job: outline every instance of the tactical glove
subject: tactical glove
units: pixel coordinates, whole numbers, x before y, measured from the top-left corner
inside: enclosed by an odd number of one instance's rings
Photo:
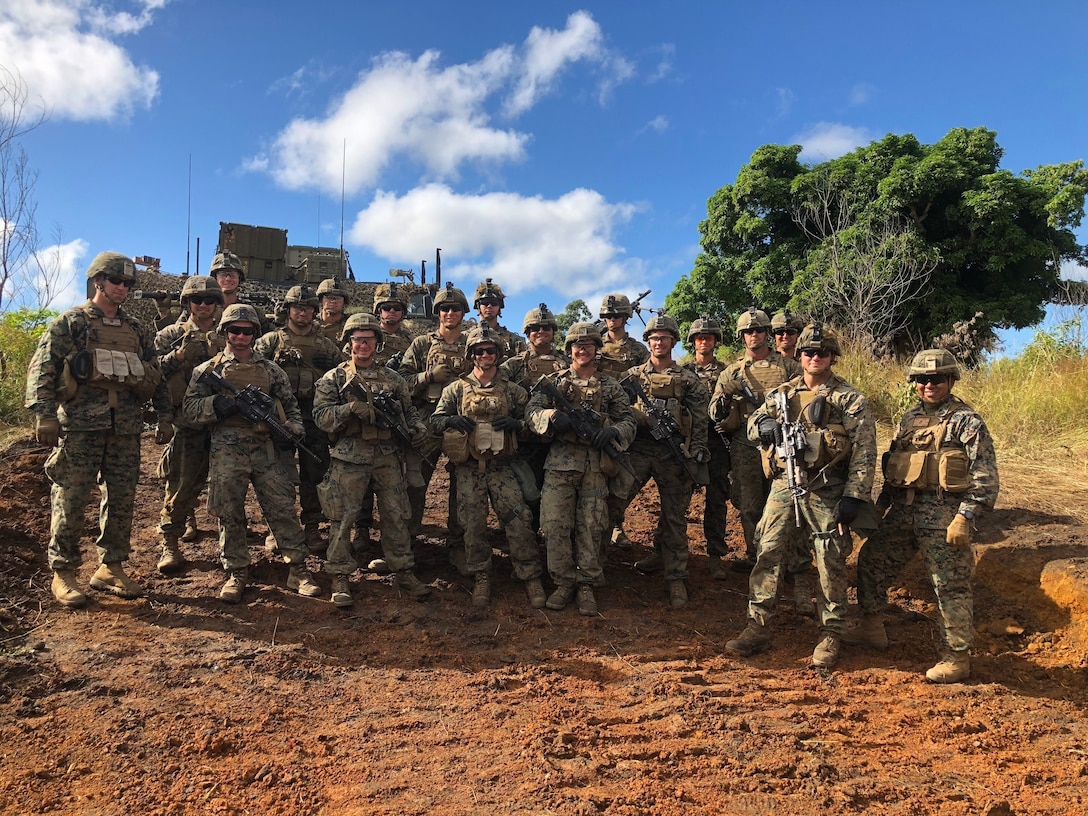
[[[59,421],[56,417],[38,417],[36,421],[35,434],[35,438],[38,443],[48,448],[53,448],[57,446],[59,442],[61,429]]]
[[[604,427],[599,429],[594,433],[592,441],[594,446],[599,449],[603,449],[609,446],[618,444],[622,438],[621,432],[616,427]]]
[[[709,462],[711,457],[709,450],[705,447],[700,446],[696,446],[691,449],[691,457],[696,463],[701,464]]]
[[[453,377],[453,370],[448,364],[440,364],[430,368],[429,373],[431,382],[439,384],[447,384]]]
[[[239,408],[234,398],[221,394],[214,396],[213,403],[213,409],[218,419],[225,419],[239,413]]]
[[[570,417],[565,413],[559,410],[555,410],[550,420],[550,424],[553,432],[557,434],[561,434],[572,430],[573,426]]]
[[[174,434],[174,429],[172,424],[161,419],[157,424],[155,435],[155,443],[161,445],[167,444],[172,438]]]
[[[492,427],[499,431],[506,432],[516,433],[520,431],[522,427],[522,422],[514,417],[508,416],[502,416],[495,419],[492,423]]]
[[[374,424],[375,420],[375,412],[372,404],[364,400],[357,399],[350,403],[351,412],[364,424]]]
[[[778,423],[771,417],[764,415],[759,418],[757,422],[758,435],[760,440],[764,445],[772,446],[777,442],[778,427]]]
[[[890,492],[887,487],[883,487],[878,495],[876,502],[876,506],[879,508],[884,509],[890,508],[892,501]]]
[[[464,433],[468,433],[475,428],[475,421],[469,417],[461,415],[455,415],[447,418],[444,426],[446,430],[455,430]]]
[[[966,548],[970,546],[971,542],[971,526],[969,520],[959,512],[948,526],[946,532],[946,542],[951,545],[958,548]]]
[[[865,502],[859,498],[845,497],[845,496],[840,499],[835,508],[834,515],[834,521],[844,527],[849,527],[855,522],[861,509]]]

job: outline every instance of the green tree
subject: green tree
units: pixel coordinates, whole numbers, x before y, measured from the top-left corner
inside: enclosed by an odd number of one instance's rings
[[[860,329],[873,343],[894,342],[904,350],[928,344],[933,337],[982,311],[983,331],[1033,325],[1043,317],[1043,305],[1057,296],[1063,260],[1086,261],[1086,248],[1078,245],[1073,231],[1083,220],[1088,174],[1082,161],[1043,166],[1017,175],[999,168],[1002,151],[993,131],[956,128],[933,145],[922,145],[913,135],[891,135],[844,156],[811,167],[798,162],[801,146],[765,145],[756,150],[733,184],[720,188],[708,201],[708,218],[699,224],[702,249],[690,274],[681,279],[665,301],[669,312],[685,323],[702,313],[734,315],[753,304],[772,310],[786,306],[856,330],[857,312],[871,309],[864,287],[880,292],[899,276],[893,308],[901,325]]]
[[[579,322],[592,321],[592,314],[583,299],[577,299],[567,304],[563,313],[556,315],[556,320],[560,330],[557,334],[556,342],[559,343],[572,324]]]

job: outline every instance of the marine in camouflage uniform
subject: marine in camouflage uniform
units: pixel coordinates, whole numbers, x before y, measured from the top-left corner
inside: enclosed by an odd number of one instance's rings
[[[837,339],[819,323],[807,327],[798,340],[804,374],[774,389],[748,422],[749,437],[776,451],[768,466],[775,475],[758,531],[759,553],[749,581],[748,626],[739,637],[726,643],[726,649],[745,657],[770,647],[770,625],[776,610],[779,578],[782,565],[795,538],[798,521],[809,538],[815,557],[820,585],[817,602],[821,638],[812,655],[813,666],[830,669],[837,662],[842,636],[845,632],[848,582],[845,565],[853,547],[850,528],[870,498],[876,463],[876,426],[866,397],[832,372],[832,365],[841,352]],[[790,494],[785,463],[775,444],[791,438],[785,434],[785,422],[798,423],[796,465],[802,475],[801,495]],[[779,395],[786,397],[788,416],[783,416],[775,399]]]
[[[711,421],[707,436],[707,444],[710,452],[709,469],[709,481],[706,486],[703,528],[707,551],[710,561],[711,574],[715,579],[723,580],[727,577],[721,560],[730,554],[726,540],[727,516],[727,505],[730,495],[730,472],[731,466],[730,449]],[[726,366],[715,355],[715,349],[722,340],[721,324],[706,315],[692,322],[688,332],[688,343],[695,351],[693,358],[685,367],[695,373],[707,388],[709,398],[713,393],[719,378]]]
[[[285,322],[284,327],[263,335],[254,345],[254,351],[277,364],[287,375],[301,411],[305,430],[305,446],[318,456],[298,455],[298,474],[297,479],[301,521],[306,531],[308,545],[319,548],[321,541],[317,525],[324,519],[316,489],[329,468],[329,438],[314,422],[312,415],[315,382],[326,372],[340,363],[344,358],[336,342],[325,334],[314,322],[320,304],[312,291],[302,285],[289,289],[278,312]],[[286,456],[293,457],[294,451],[287,451]]]
[[[505,305],[505,296],[501,287],[489,278],[477,285],[473,305],[478,311],[480,326],[487,326],[491,332],[500,342],[502,346],[503,359],[508,359],[525,351],[528,347],[525,339],[499,324],[499,318]]]
[[[342,286],[339,277],[323,279],[318,286],[316,292],[320,305],[317,321],[319,327],[325,335],[335,342],[339,342],[341,336],[348,317],[345,310],[351,299],[350,293]]]
[[[302,415],[285,371],[253,349],[254,338],[259,329],[259,316],[254,308],[246,304],[236,304],[225,309],[217,330],[227,339],[226,349],[195,369],[182,403],[182,417],[192,427],[212,427],[207,512],[219,519],[221,560],[228,577],[218,596],[227,603],[239,603],[248,584],[250,556],[246,538],[246,494],[251,483],[265,519],[274,536],[283,560],[290,565],[287,586],[305,596],[321,594],[304,564],[309,551],[294,510],[295,500],[292,477],[277,450],[266,423],[252,423],[240,413],[235,397],[217,393],[209,383],[200,379],[205,370],[213,369],[240,391],[251,384],[275,400],[287,428],[297,436],[303,433]]]
[[[994,507],[1000,488],[994,444],[984,421],[976,411],[950,392],[961,371],[949,351],[928,348],[915,356],[908,371],[920,401],[903,416],[889,451],[883,460],[885,483],[878,503],[889,508],[878,530],[865,542],[858,560],[858,599],[863,618],[858,628],[848,631],[846,641],[886,648],[888,639],[880,616],[889,584],[920,548],[937,598],[944,655],[926,674],[928,681],[940,683],[958,682],[970,676],[969,653],[974,639],[972,581],[975,563],[971,543],[971,528],[979,513]]]
[[[317,490],[331,527],[325,570],[333,575],[332,602],[341,608],[353,604],[348,577],[359,566],[352,554],[351,530],[367,496],[376,496],[381,519],[381,541],[384,563],[396,574],[394,585],[415,597],[425,597],[430,591],[413,573],[414,561],[408,529],[410,510],[406,489],[405,452],[392,431],[391,421],[418,443],[428,434],[410,398],[406,381],[398,374],[375,360],[382,335],[377,317],[365,312],[350,315],[340,340],[351,344],[352,358],[326,373],[317,383],[313,410],[314,422],[333,439],[331,467]],[[375,396],[384,396],[394,401],[396,410],[392,420],[374,406]]]
[[[501,352],[500,341],[486,326],[471,329],[466,338],[466,352],[473,361],[473,369],[445,387],[431,419],[432,431],[443,434],[443,448],[454,467],[453,477],[457,485],[457,513],[464,531],[466,571],[474,577],[473,606],[485,607],[490,603],[492,551],[486,534],[489,506],[493,507],[506,532],[514,575],[524,583],[533,608],[542,608],[546,600],[540,578],[542,571],[535,533],[535,522],[525,501],[521,484],[512,466],[528,397],[524,389],[508,380],[498,368]]]
[[[701,485],[706,482],[705,465],[709,458],[707,446],[707,389],[695,374],[673,361],[672,350],[680,341],[679,329],[674,319],[668,316],[655,316],[649,320],[643,336],[651,348],[648,362],[628,370],[625,380],[637,379],[648,398],[666,410],[682,433],[673,437],[673,443],[679,446],[685,462],[679,461],[667,440],[654,438],[647,406],[631,398],[639,432],[630,446],[633,483],[623,500],[610,495],[609,509],[612,526],[618,526],[628,505],[652,477],[660,497],[660,512],[653,540],[654,550],[650,557],[637,561],[635,567],[644,572],[663,571],[672,608],[677,609],[686,605],[688,600],[686,584],[689,553],[686,516],[695,484],[694,476],[699,475]]]
[[[429,422],[445,386],[472,368],[466,360],[465,339],[463,332],[464,317],[468,310],[468,302],[463,292],[448,283],[435,297],[434,307],[438,315],[439,326],[434,332],[415,338],[404,355],[399,371],[407,381],[412,391],[413,402],[424,422]],[[411,508],[410,533],[415,536],[421,528],[427,491],[441,452],[441,438],[432,434],[419,449],[422,457],[421,472],[425,486],[408,489]],[[464,531],[458,519],[456,494],[457,488],[451,466],[447,525],[449,558],[461,573],[465,573],[464,552]]]
[[[155,409],[169,416],[170,407],[149,332],[121,307],[136,279],[132,260],[118,253],[104,252],[96,256],[87,269],[87,278],[94,283],[90,300],[57,316],[42,335],[28,369],[25,406],[36,415],[36,441],[53,449],[44,466],[51,483],[51,523],[47,562],[54,574],[51,587],[54,598],[67,607],[82,607],[87,597],[78,587],[77,572],[81,564],[80,542],[86,506],[97,481],[100,485],[101,497],[97,553],[100,564],[90,581],[90,587],[129,599],[142,595],[142,588],[125,574],[122,564],[129,558],[135,492],[140,470],[140,438],[145,400],[154,396]]]
[[[246,302],[240,291],[245,282],[246,276],[244,264],[239,257],[229,250],[224,250],[219,252],[214,256],[209,273],[219,284],[224,298],[223,309],[235,304]],[[260,321],[260,329],[259,336],[275,329],[275,324],[261,310],[254,306],[256,312]],[[222,311],[216,314],[217,321],[222,317]]]
[[[197,536],[186,536],[188,520],[192,518],[200,493],[207,483],[209,463],[210,429],[190,427],[181,415],[182,402],[194,368],[222,351],[225,345],[223,337],[216,330],[215,310],[223,305],[222,291],[214,278],[195,276],[188,279],[182,289],[181,299],[189,318],[162,329],[155,337],[155,348],[172,407],[171,414],[160,417],[155,441],[166,444],[159,465],[159,475],[166,484],[159,525],[163,550],[158,565],[159,572],[168,573],[183,567],[185,561],[179,543],[183,536],[191,540]]]
[[[563,609],[578,593],[578,612],[591,617],[599,612],[592,587],[604,584],[599,543],[607,531],[610,479],[618,475],[619,465],[605,450],[623,451],[637,432],[634,417],[625,390],[611,377],[597,373],[596,357],[603,341],[594,324],[585,322],[572,325],[566,336],[566,350],[573,360],[569,368],[550,376],[557,390],[580,411],[584,406],[600,417],[599,429],[588,439],[575,434],[569,417],[545,391],[537,390],[531,395],[525,418],[535,433],[554,436],[547,455],[541,501],[541,528],[545,533],[548,569],[556,588],[545,604],[552,609]]]

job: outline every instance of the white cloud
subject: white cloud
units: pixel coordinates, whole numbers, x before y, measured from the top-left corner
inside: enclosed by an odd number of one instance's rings
[[[675,54],[675,45],[670,43],[660,45],[661,57],[654,71],[648,76],[646,80],[648,84],[653,84],[662,80],[673,72],[673,58]]]
[[[1060,271],[1060,278],[1063,280],[1080,281],[1088,281],[1088,267],[1075,260],[1068,259],[1062,261]]]
[[[78,120],[107,120],[129,114],[133,108],[149,106],[159,93],[159,74],[149,68],[135,65],[126,50],[116,43],[113,38],[137,33],[151,23],[154,12],[165,5],[166,0],[141,0],[139,14],[114,11],[106,4],[93,4],[87,0],[5,0],[0,9],[0,49],[6,67],[17,73],[26,84],[32,99],[41,99],[54,117]]]
[[[802,145],[803,149],[799,157],[802,162],[815,162],[824,161],[844,155],[861,146],[873,141],[873,135],[865,128],[858,128],[836,123],[820,122],[807,130],[792,137],[789,143]]]
[[[349,234],[352,241],[398,263],[412,263],[424,247],[442,246],[447,278],[465,286],[492,276],[512,295],[539,287],[549,287],[572,299],[611,286],[626,285],[639,262],[623,258],[623,249],[613,241],[613,231],[633,218],[639,207],[630,203],[611,204],[594,190],[576,189],[556,199],[523,196],[513,193],[459,194],[442,184],[429,184],[401,196],[379,191],[367,208],[358,214]]]
[[[853,106],[858,106],[866,104],[871,100],[877,90],[871,85],[867,83],[859,83],[854,85],[849,94],[849,104]]]
[[[567,20],[567,27],[560,31],[534,26],[525,41],[519,77],[515,88],[504,105],[507,115],[516,116],[532,108],[540,97],[549,91],[555,78],[568,64],[585,59],[602,61],[605,55],[600,27],[586,11],[579,11],[571,14]]]
[[[791,89],[780,87],[775,89],[775,94],[777,102],[777,117],[784,117],[789,113],[797,99],[796,95]]]
[[[648,122],[636,132],[638,136],[645,132],[651,130],[658,133],[662,133],[668,129],[669,125],[669,120],[664,115],[658,115]]]
[[[82,261],[88,250],[88,242],[82,239],[76,240],[43,248],[37,254],[37,263],[32,259],[26,259],[14,270],[5,287],[4,309],[38,308],[44,298],[41,293],[48,292],[51,296],[48,307],[62,311],[86,300],[86,282]],[[48,276],[41,275],[40,269],[47,270]]]

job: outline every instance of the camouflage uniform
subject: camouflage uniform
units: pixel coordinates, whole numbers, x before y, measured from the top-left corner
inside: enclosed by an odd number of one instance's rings
[[[622,341],[617,341],[611,338],[610,334],[602,332],[604,344],[597,361],[599,372],[618,378],[629,369],[644,364],[649,358],[649,350],[631,335],[626,335]]]
[[[306,454],[299,454],[297,481],[302,524],[313,531],[324,516],[317,493],[317,488],[329,467],[329,440],[327,435],[315,425],[312,416],[315,382],[328,370],[341,362],[344,356],[335,343],[314,324],[304,335],[297,335],[287,327],[262,335],[254,345],[254,351],[278,365],[287,376],[302,414],[306,447],[318,455],[318,460]]]
[[[100,564],[118,564],[129,559],[135,492],[140,472],[140,438],[146,393],[137,394],[134,383],[119,385],[102,382],[97,375],[77,388],[72,399],[60,401],[63,369],[70,366],[77,353],[94,348],[122,348],[139,358],[147,372],[138,387],[149,390],[156,381],[153,399],[156,410],[167,417],[172,410],[161,379],[150,335],[140,323],[120,308],[111,320],[90,300],[57,316],[42,335],[28,369],[25,406],[40,419],[58,419],[64,434],[45,462],[45,471],[51,482],[51,529],[47,560],[52,571],[77,570],[81,563],[80,543],[86,507],[96,483],[101,484],[100,531],[96,544]],[[121,338],[119,343],[109,344],[108,336]]]
[[[413,340],[413,334],[401,323],[396,332],[390,333],[383,330],[383,340],[374,360],[381,365],[386,365],[393,357],[407,351]]]
[[[804,377],[797,377],[774,390],[748,421],[749,439],[759,441],[757,426],[762,416],[782,422],[772,394],[782,392],[790,401],[790,420],[797,418],[800,405],[808,404],[808,399],[824,396],[830,410],[825,422],[819,426],[804,426],[810,440],[826,439],[833,430],[837,448],[826,448],[821,442],[818,459],[815,450],[798,453],[807,476],[807,493],[799,499],[802,529],[807,531],[815,556],[820,584],[817,603],[820,631],[840,637],[844,633],[848,583],[845,564],[852,549],[851,533],[839,534],[835,518],[836,506],[843,497],[869,502],[875,472],[876,446],[875,423],[866,397],[832,372],[831,377],[814,391],[805,386]],[[768,625],[776,609],[780,568],[796,538],[795,508],[783,469],[778,464],[758,530],[759,553],[750,577],[748,617],[763,627]],[[838,462],[826,461],[826,450],[844,450],[844,442],[849,442],[849,453]]]
[[[284,562],[293,565],[303,565],[309,552],[295,514],[295,499],[292,477],[283,462],[268,431],[238,415],[219,420],[213,406],[216,393],[208,384],[198,380],[205,369],[212,368],[240,389],[250,382],[280,402],[289,428],[300,435],[303,430],[302,415],[286,374],[279,366],[254,351],[250,363],[240,364],[229,347],[195,369],[182,404],[182,417],[193,427],[211,427],[211,447],[207,509],[209,514],[219,519],[221,556],[224,569],[231,573],[245,571],[251,561],[246,539],[246,493],[252,483],[267,524],[275,538]]]
[[[858,603],[864,615],[877,615],[886,602],[886,593],[890,582],[920,548],[937,597],[942,637],[947,647],[954,652],[966,651],[973,645],[974,631],[971,581],[975,564],[971,546],[959,547],[946,542],[946,530],[960,510],[975,515],[986,509],[992,509],[998,496],[999,480],[993,441],[985,423],[976,411],[951,393],[940,405],[930,408],[921,402],[905,414],[900,421],[893,448],[906,447],[917,429],[947,422],[939,444],[941,450],[958,450],[966,454],[969,486],[966,490],[951,492],[934,486],[920,490],[889,485],[887,475],[882,497],[892,504],[878,529],[860,550],[858,565]]]
[[[616,465],[588,440],[581,439],[572,432],[566,432],[553,440],[547,456],[541,502],[541,527],[545,535],[549,573],[558,588],[579,584],[600,585],[604,583],[599,543],[608,530],[609,477],[616,474]],[[636,431],[635,419],[626,394],[617,381],[606,375],[580,379],[571,368],[553,376],[557,389],[577,406],[584,401],[604,418],[603,426],[617,428],[623,437],[616,447],[623,451],[632,440]],[[549,434],[549,423],[555,407],[546,393],[537,392],[531,398],[525,415],[532,430],[541,435]]]
[[[509,416],[521,420],[528,400],[525,390],[507,379],[498,371],[491,383],[484,387],[473,373],[466,374],[446,386],[431,418],[432,431],[439,434],[444,427],[444,418],[461,415],[474,419],[477,425],[468,435],[468,459],[454,464],[454,475],[457,485],[457,515],[464,532],[467,573],[476,575],[491,572],[491,551],[486,532],[489,500],[506,531],[515,577],[523,581],[538,579],[542,573],[531,512],[525,502],[521,484],[511,466],[511,460],[516,448],[516,433],[494,432],[502,436],[502,449],[481,451],[481,435],[484,425],[501,416]]]
[[[708,555],[712,557],[724,557],[730,555],[726,541],[727,503],[730,497],[730,478],[731,462],[730,449],[710,421],[707,436],[707,446],[710,452],[709,471],[710,480],[706,487],[703,529]],[[721,373],[726,368],[723,363],[715,360],[708,364],[700,366],[693,362],[686,365],[707,387],[708,397],[713,393]]]
[[[414,439],[423,439],[427,431],[410,399],[406,382],[400,375],[380,364],[358,370],[351,359],[326,373],[317,383],[313,409],[314,422],[334,440],[331,450],[332,465],[317,490],[330,525],[326,570],[334,574],[351,574],[358,566],[351,553],[351,531],[356,518],[364,506],[365,497],[376,495],[381,521],[381,542],[384,559],[392,571],[412,569],[414,562],[408,526],[410,510],[405,483],[404,454],[389,429],[371,423],[363,424],[351,409],[351,401],[344,391],[345,384],[353,378],[371,394],[388,391],[400,404],[407,427]]]

